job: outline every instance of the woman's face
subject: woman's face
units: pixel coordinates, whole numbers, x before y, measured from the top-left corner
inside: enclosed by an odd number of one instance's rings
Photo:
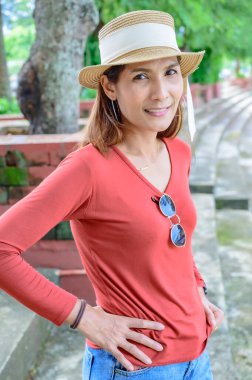
[[[160,132],[166,130],[171,123],[176,113],[177,108],[183,92],[183,81],[180,66],[176,56],[169,58],[165,58],[139,63],[127,64],[124,69],[120,74],[118,82],[115,84],[110,82],[109,86],[112,91],[109,95],[111,99],[118,101],[122,116],[122,120],[126,127],[131,129],[136,127],[146,131]]]

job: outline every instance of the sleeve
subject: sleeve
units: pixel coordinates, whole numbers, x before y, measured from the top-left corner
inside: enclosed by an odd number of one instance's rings
[[[206,286],[206,284],[198,269],[194,259],[194,256],[193,259],[193,265],[194,273],[196,280],[198,286],[201,287]],[[192,156],[190,147],[187,145],[188,146],[189,156],[188,176],[188,181],[189,179],[191,164],[191,158]]]
[[[53,172],[40,183],[33,191],[9,208],[0,218],[0,288],[21,303],[38,314],[59,326],[63,323],[77,302],[77,297],[50,281],[23,259],[22,253],[39,240],[52,228],[61,221],[80,218],[84,218],[85,212],[92,195],[92,185],[91,172],[85,160],[74,151],[64,158]]]

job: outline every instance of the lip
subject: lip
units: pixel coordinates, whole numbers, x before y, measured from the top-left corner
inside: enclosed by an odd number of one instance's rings
[[[143,110],[149,115],[152,116],[164,116],[168,111],[171,107],[172,106],[167,106],[169,107],[155,107]]]

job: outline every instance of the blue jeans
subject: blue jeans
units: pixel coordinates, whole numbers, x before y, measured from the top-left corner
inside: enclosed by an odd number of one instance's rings
[[[101,348],[97,349],[90,347],[86,343],[83,361],[82,380],[126,380],[126,377],[138,380],[213,380],[213,376],[211,368],[210,358],[206,348],[199,357],[193,360],[179,363],[145,367],[133,371],[129,371],[109,352]]]

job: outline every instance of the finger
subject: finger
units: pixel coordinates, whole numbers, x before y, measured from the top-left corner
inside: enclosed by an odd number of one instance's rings
[[[214,307],[211,305],[210,304],[210,308],[213,312],[215,316],[218,316],[222,314],[223,316],[224,314],[224,312],[219,308],[215,306]]]
[[[209,307],[213,313],[216,321],[219,322],[221,322],[224,317],[224,312],[219,308],[213,304],[211,304],[210,302]]]
[[[137,318],[125,317],[126,321],[128,327],[141,328],[152,329],[159,330],[163,330],[165,326],[162,323],[154,321],[141,319]]]
[[[215,315],[210,308],[208,308],[205,310],[207,317],[207,319],[209,323],[210,324],[214,326],[216,325],[216,319]]]
[[[215,317],[217,324],[221,324],[222,320],[223,322],[224,316],[224,312],[221,310],[220,310],[216,312]]]
[[[134,369],[134,367],[129,360],[127,360],[125,356],[118,350],[117,349],[113,352],[111,352],[120,363],[129,371],[135,370]]]
[[[216,326],[215,324],[214,330],[217,330],[219,327],[224,317],[224,313],[220,310],[217,314],[215,311],[216,315],[215,314],[216,322]]]
[[[221,309],[215,305],[209,302],[209,305],[210,309],[214,312],[218,312],[223,310]]]
[[[152,360],[142,351],[135,345],[125,340],[126,341],[118,345],[135,357],[145,364],[151,364],[152,362]]]
[[[126,338],[137,342],[141,344],[149,347],[153,349],[158,351],[162,351],[163,350],[163,346],[158,342],[150,338],[143,334],[130,330],[129,331],[126,335]]]

